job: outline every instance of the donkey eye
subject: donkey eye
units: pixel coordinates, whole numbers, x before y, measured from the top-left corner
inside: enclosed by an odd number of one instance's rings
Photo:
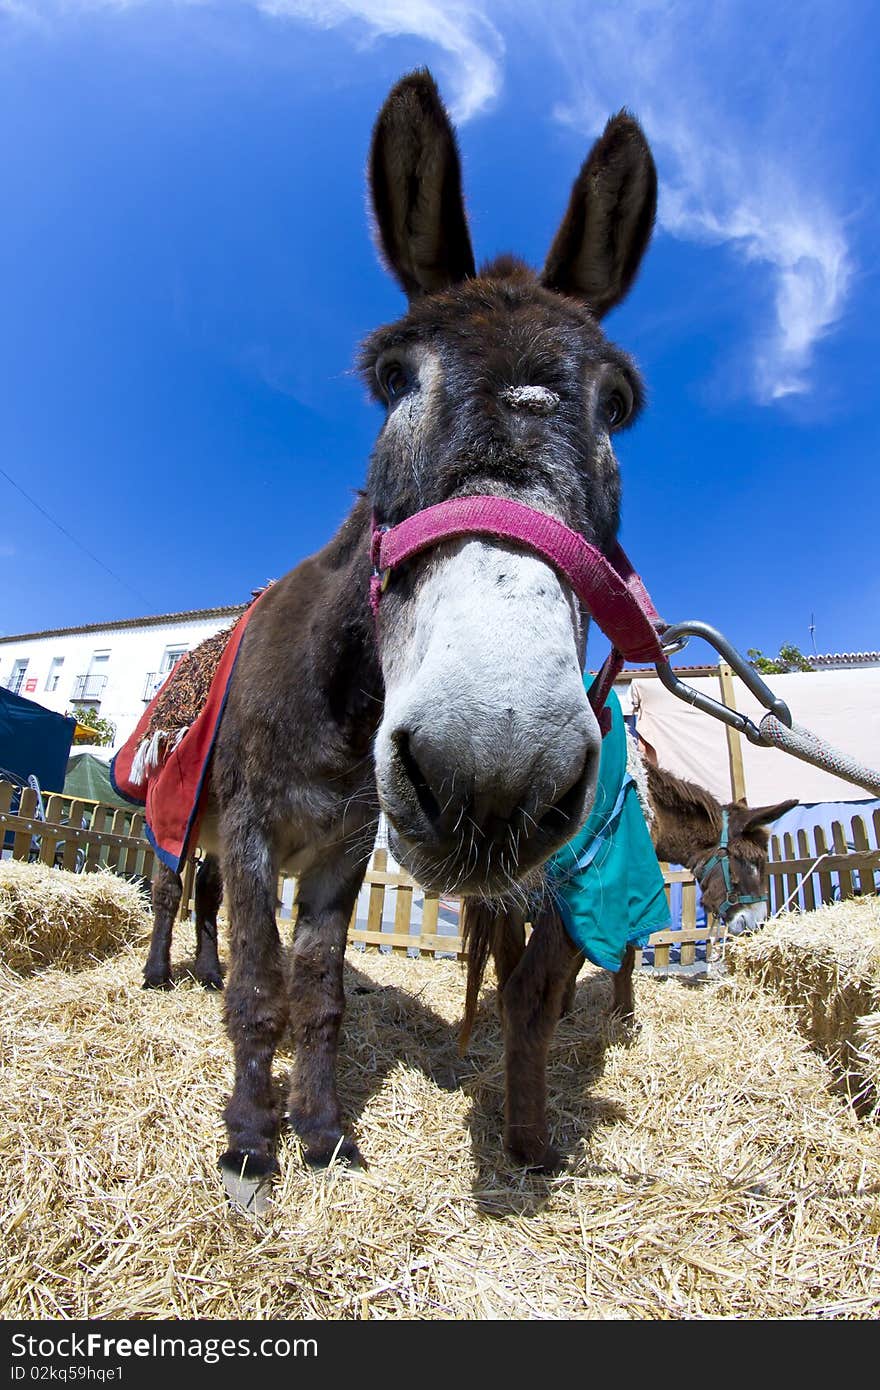
[[[631,392],[623,386],[616,386],[605,398],[604,409],[605,418],[609,430],[619,429],[626,423],[632,411],[633,401]]]
[[[393,404],[410,390],[412,385],[412,379],[408,371],[399,361],[381,362],[377,370],[377,377],[379,385],[389,404]]]

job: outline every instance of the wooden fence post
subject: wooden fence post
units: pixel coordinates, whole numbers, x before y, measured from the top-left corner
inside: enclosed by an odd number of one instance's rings
[[[875,813],[872,824],[874,844],[868,826],[862,817],[854,816],[851,822],[851,850],[845,828],[840,822],[832,822],[830,847],[824,827],[818,825],[813,828],[813,847],[807,830],[799,830],[795,842],[793,835],[771,836],[768,868],[772,914],[776,914],[784,908],[799,908],[802,894],[804,910],[809,911],[834,901],[877,892],[877,875],[880,871],[880,814]]]
[[[738,730],[728,725],[724,725],[727,739],[732,801],[746,799],[746,787],[742,754],[741,736]],[[735,710],[736,706],[733,669],[726,662],[719,662],[718,668],[722,703]]]

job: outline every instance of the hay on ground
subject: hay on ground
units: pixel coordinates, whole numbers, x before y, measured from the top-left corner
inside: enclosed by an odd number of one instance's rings
[[[222,1002],[186,977],[192,933],[179,929],[175,946],[177,986],[167,995],[141,991],[142,951],[129,950],[74,976],[54,969],[29,978],[0,978],[3,1056],[0,1215],[5,1242],[0,1271],[0,1315],[5,1318],[576,1319],[822,1318],[875,1319],[880,1313],[880,1158],[875,1136],[829,1088],[829,1069],[794,1027],[783,1005],[744,976],[699,986],[639,976],[635,986],[642,1031],[629,1043],[609,1028],[610,976],[588,967],[580,978],[574,1010],[558,1028],[548,1066],[553,1137],[567,1155],[567,1169],[554,1179],[527,1175],[507,1162],[500,1147],[504,1078],[493,988],[485,989],[468,1055],[456,1053],[464,983],[457,963],[347,952],[347,1009],[339,1061],[341,1103],[370,1167],[361,1177],[306,1169],[290,1134],[278,1147],[283,1175],[268,1214],[255,1222],[228,1209],[215,1163],[224,1141],[221,1113],[231,1082],[231,1055],[221,1022]],[[282,1047],[275,1067],[281,1093],[291,1057]]]
[[[856,1020],[854,1031],[854,1055],[853,1068],[865,1081],[863,1093],[864,1108],[872,1119],[880,1119],[880,1011],[862,1017]]]
[[[80,967],[115,952],[128,943],[143,939],[150,931],[149,904],[137,886],[107,871],[77,874],[46,865],[7,860],[0,861],[0,962],[10,969],[26,974],[53,964],[63,968]]]
[[[795,1012],[802,1031],[832,1062],[863,1115],[880,1107],[880,1031],[872,1018],[880,1015],[880,898],[874,895],[844,900],[807,913],[784,913],[755,935],[740,938],[728,946],[727,962],[731,970],[753,977],[776,992]]]

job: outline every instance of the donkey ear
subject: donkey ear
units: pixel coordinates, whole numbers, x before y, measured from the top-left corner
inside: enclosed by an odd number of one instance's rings
[[[638,122],[624,110],[609,121],[582,167],[572,189],[569,206],[547,258],[541,279],[546,287],[585,300],[596,317],[600,319],[626,295],[634,279],[651,235],[656,211],[657,175],[650,149]]]
[[[789,799],[776,804],[756,808],[740,807],[741,827],[738,832],[742,834],[773,822],[799,804],[798,799]]]
[[[460,164],[455,135],[431,74],[425,69],[409,74],[392,89],[377,120],[373,134],[369,162],[369,178],[380,248],[388,267],[410,299],[442,289],[475,274],[475,262],[462,198]]]

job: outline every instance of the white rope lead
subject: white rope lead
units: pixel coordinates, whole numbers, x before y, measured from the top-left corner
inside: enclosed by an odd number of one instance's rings
[[[773,914],[774,917],[786,911],[790,903],[800,892],[804,884],[816,870],[818,865],[825,859],[829,857],[831,851],[825,851],[816,859],[810,867],[799,879],[795,887],[781,907],[777,908]]]
[[[880,797],[880,773],[868,768],[802,726],[794,724],[789,728],[769,712],[760,720],[760,731],[768,742],[799,758],[825,770],[864,789],[876,797]]]

